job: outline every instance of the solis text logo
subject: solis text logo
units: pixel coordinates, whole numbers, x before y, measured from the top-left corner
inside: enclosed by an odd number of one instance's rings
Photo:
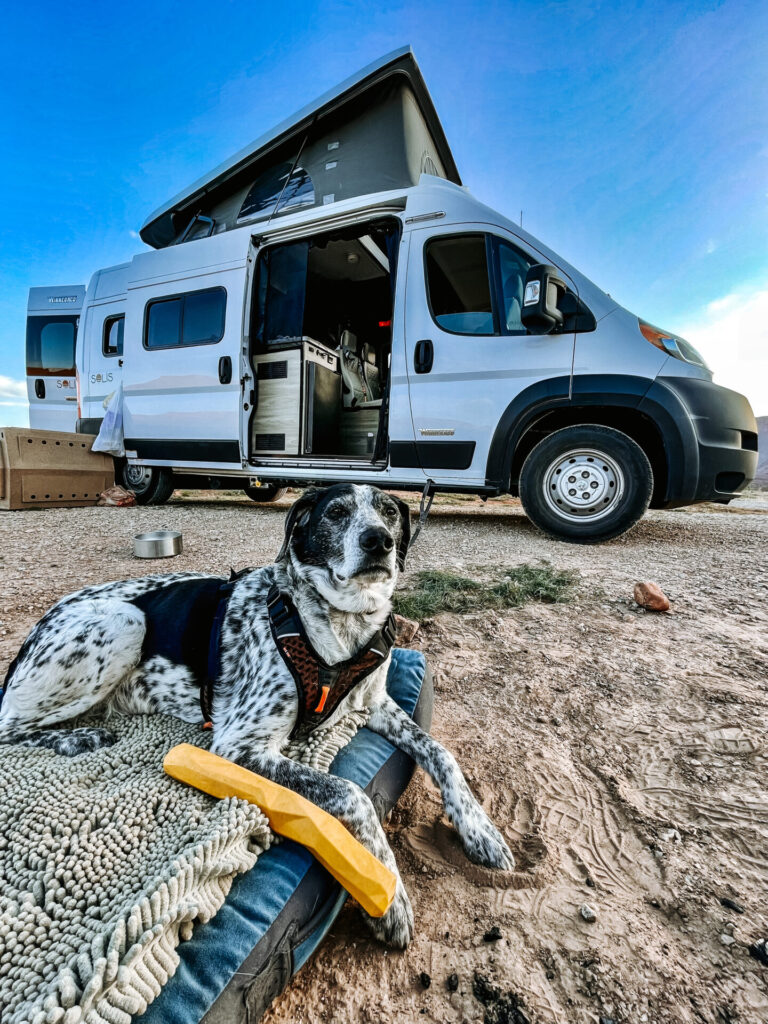
[[[76,296],[49,296],[47,301],[51,304],[56,303],[77,303],[78,297]]]
[[[94,373],[90,374],[90,381],[92,384],[101,383],[111,383],[113,380],[113,372],[107,372],[105,373]]]
[[[75,388],[75,381],[71,381],[67,379],[58,379],[56,387],[60,389],[65,388]]]

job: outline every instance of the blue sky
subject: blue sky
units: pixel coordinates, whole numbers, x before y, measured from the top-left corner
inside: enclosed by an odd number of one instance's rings
[[[3,19],[6,41],[0,75],[3,158],[0,162],[0,404],[0,422],[25,422],[21,390],[26,294],[30,285],[85,283],[94,269],[128,259],[143,247],[135,234],[148,213],[210,168],[361,66],[404,43],[412,43],[466,184],[481,198],[523,224],[635,312],[698,343],[724,383],[748,393],[758,414],[768,414],[768,6],[763,2],[604,4],[593,2],[410,2],[401,6],[347,2],[272,4],[190,0],[182,5],[138,0],[130,4],[34,3],[7,6]]]

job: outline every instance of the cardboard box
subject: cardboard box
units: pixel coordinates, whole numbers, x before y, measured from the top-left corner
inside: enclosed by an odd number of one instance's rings
[[[14,510],[40,508],[95,506],[99,493],[114,484],[114,463],[111,456],[90,451],[96,436],[64,432],[6,427],[0,429],[0,510]]]

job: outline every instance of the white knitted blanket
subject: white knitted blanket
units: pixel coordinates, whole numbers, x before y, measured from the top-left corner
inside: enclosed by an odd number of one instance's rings
[[[179,964],[176,946],[191,935],[194,924],[211,919],[225,900],[235,876],[249,869],[273,839],[260,808],[238,799],[217,800],[173,780],[162,771],[163,756],[175,743],[209,744],[209,734],[169,716],[111,716],[108,726],[118,739],[112,747],[70,758],[39,748],[0,744],[0,1022],[9,1024],[130,1024],[131,1016],[143,1013]],[[363,723],[367,715],[357,710],[313,739],[312,746],[293,745],[290,754],[323,770]]]

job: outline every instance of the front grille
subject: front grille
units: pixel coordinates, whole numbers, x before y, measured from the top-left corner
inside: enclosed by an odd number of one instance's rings
[[[272,434],[256,434],[255,437],[254,449],[258,451],[271,451],[282,452],[286,450],[285,433],[274,433]]]

